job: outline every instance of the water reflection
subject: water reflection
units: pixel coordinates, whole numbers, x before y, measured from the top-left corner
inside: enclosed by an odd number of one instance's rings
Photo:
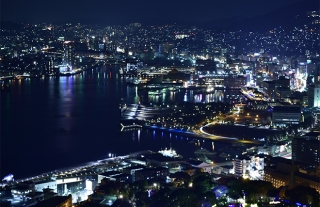
[[[6,121],[1,122],[2,143],[1,152],[5,156],[1,159],[5,175],[12,172],[18,177],[25,177],[22,173],[29,174],[61,168],[66,166],[102,158],[108,152],[114,152],[118,154],[125,154],[141,150],[157,150],[161,148],[169,147],[171,142],[178,153],[182,151],[192,153],[196,146],[188,143],[186,139],[174,133],[140,130],[119,135],[117,130],[120,119],[118,108],[122,97],[127,104],[140,102],[147,105],[160,104],[173,102],[178,103],[185,101],[194,101],[208,102],[220,100],[225,102],[227,91],[213,91],[209,94],[196,92],[192,90],[181,89],[177,91],[167,91],[161,96],[149,96],[146,91],[141,91],[136,87],[126,86],[121,78],[116,79],[115,67],[108,66],[103,68],[98,68],[92,71],[86,71],[78,75],[67,77],[47,77],[39,79],[21,80],[10,80],[11,89],[9,93],[1,95],[1,116]],[[56,156],[48,157],[47,161],[40,166],[35,162],[29,162],[40,154],[51,154]],[[31,142],[35,150],[31,151],[26,148]],[[236,93],[229,93],[228,98],[236,97]],[[29,170],[21,172],[21,168]],[[25,156],[15,156],[21,153]],[[106,78],[110,76],[114,78]]]
[[[127,86],[126,88],[127,102],[130,103],[130,102],[137,103],[140,101],[144,104],[152,103],[159,104],[166,103],[164,104],[171,103],[180,103],[184,102],[199,103],[222,102],[228,102],[239,101],[241,97],[239,90],[223,90],[217,89],[210,92],[200,91],[195,90],[181,89],[178,91],[172,91],[168,90],[166,91],[162,91],[162,93],[152,94],[147,91],[138,91],[138,86]],[[141,98],[138,101],[137,97]]]

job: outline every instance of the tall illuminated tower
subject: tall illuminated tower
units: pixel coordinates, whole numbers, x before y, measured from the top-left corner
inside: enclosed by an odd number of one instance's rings
[[[62,63],[63,65],[67,65],[72,68],[75,64],[75,61],[74,46],[73,42],[69,41],[65,41],[63,44],[63,52]]]

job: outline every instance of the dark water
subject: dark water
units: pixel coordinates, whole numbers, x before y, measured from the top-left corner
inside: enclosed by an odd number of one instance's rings
[[[193,94],[189,91],[169,92],[167,96],[157,101],[133,87],[126,86],[123,80],[116,75],[116,66],[99,68],[70,77],[53,77],[41,79],[30,79],[9,81],[11,88],[10,92],[1,92],[1,178],[9,173],[13,173],[16,179],[41,173],[68,166],[105,158],[111,153],[121,155],[146,149],[155,150],[171,146],[180,154],[184,156],[192,155],[197,146],[189,143],[190,138],[172,133],[151,130],[131,131],[120,134],[117,129],[120,121],[119,110],[119,104],[122,97],[126,103],[169,102],[167,101],[179,102],[183,101],[202,102],[223,98],[223,92],[215,92],[211,95]],[[200,142],[207,147],[211,147],[211,141]],[[219,143],[214,146],[219,146]]]

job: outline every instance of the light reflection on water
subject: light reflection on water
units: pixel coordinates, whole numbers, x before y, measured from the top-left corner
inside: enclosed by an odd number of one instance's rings
[[[163,93],[155,95],[154,94],[150,94],[146,91],[138,91],[138,86],[127,86],[126,89],[127,93],[126,94],[126,101],[129,103],[133,103],[138,104],[139,100],[142,103],[149,105],[156,104],[180,103],[184,102],[199,103],[224,102],[231,102],[234,100],[240,100],[240,95],[239,90],[222,90],[218,89],[210,92],[205,92],[193,90],[180,89],[180,91],[172,91],[168,90]]]

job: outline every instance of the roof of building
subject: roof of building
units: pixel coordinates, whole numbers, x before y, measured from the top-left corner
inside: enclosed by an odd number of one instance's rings
[[[273,81],[263,81],[264,83],[271,84],[275,84],[275,82]]]
[[[135,165],[137,166],[132,166],[124,168],[123,170],[133,170],[140,169],[146,167],[143,165]]]
[[[33,206],[36,207],[55,207],[61,204],[67,200],[68,198],[69,200],[69,196],[58,196],[51,198],[47,200],[42,201],[38,203],[35,205]],[[70,196],[71,198],[71,195]]]
[[[191,159],[187,161],[189,162],[188,163],[194,166],[197,166],[203,163],[203,161],[196,160],[192,159]]]
[[[123,173],[119,172],[120,171],[108,171],[100,174],[98,175],[100,175],[108,177],[111,176],[115,176]]]
[[[320,183],[320,181],[319,177],[310,175],[304,173],[298,172],[297,173],[296,171],[295,176],[303,178],[307,180],[309,180],[315,182]]]
[[[288,87],[279,87],[277,88],[276,89],[276,90],[281,91],[290,91],[290,88]]]
[[[136,173],[142,172],[157,171],[164,170],[168,170],[168,168],[162,167],[158,167],[156,168],[146,168],[139,170],[136,171]]]
[[[236,160],[251,160],[251,158],[249,156],[245,155],[241,155],[237,157]]]
[[[89,170],[85,171],[83,171],[75,173],[60,175],[57,176],[57,179],[69,178],[78,177],[92,175],[96,175],[97,173],[93,171]]]
[[[299,106],[274,106],[273,108],[273,112],[282,113],[301,113],[301,107]]]
[[[224,165],[219,167],[231,169],[233,168],[233,165]]]
[[[113,178],[117,179],[120,178],[126,177],[128,180],[129,176],[132,176],[129,174],[122,173],[124,174],[121,174],[113,176]]]
[[[320,132],[318,131],[312,131],[310,132],[305,134],[304,136],[307,137],[307,136],[310,137],[318,137],[320,134]]]

